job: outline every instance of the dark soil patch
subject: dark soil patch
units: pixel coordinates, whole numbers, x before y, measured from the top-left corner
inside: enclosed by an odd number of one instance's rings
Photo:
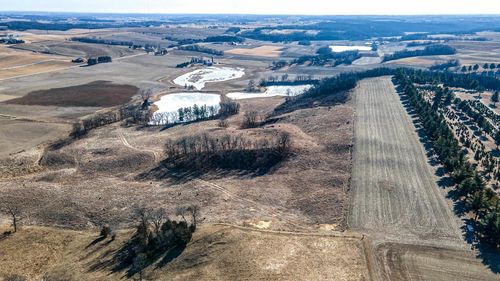
[[[34,91],[20,98],[9,100],[5,103],[13,104],[30,105],[55,106],[72,106],[95,107],[108,107],[123,104],[127,102],[137,93],[138,89],[137,87],[131,85],[115,84],[105,81],[97,81],[86,84],[62,88],[57,88],[45,90]]]

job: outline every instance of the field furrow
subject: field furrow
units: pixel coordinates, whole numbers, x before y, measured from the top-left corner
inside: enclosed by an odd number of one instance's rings
[[[405,110],[389,76],[362,80],[354,93],[356,108],[355,137],[355,145],[353,158],[352,199],[349,221],[350,228],[383,236],[388,240],[401,242],[422,241],[429,243],[443,241],[458,245],[462,244],[460,231],[455,217],[436,183],[435,169],[429,164],[424,147],[420,142],[411,118]]]

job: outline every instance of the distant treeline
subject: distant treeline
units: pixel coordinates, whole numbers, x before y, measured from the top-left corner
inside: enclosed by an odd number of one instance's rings
[[[30,29],[41,30],[52,30],[65,31],[71,29],[91,29],[114,28],[121,28],[159,26],[163,24],[163,22],[157,21],[128,22],[123,22],[119,23],[113,22],[103,21],[91,23],[92,22],[82,23],[54,22],[51,23],[34,21],[11,21],[7,22],[2,22],[1,25],[6,27],[11,30],[17,30],[22,31]]]
[[[301,95],[287,99],[287,101],[276,108],[276,112],[290,111],[302,107],[310,106],[317,104],[318,100],[324,100],[328,105],[345,102],[348,98],[347,92],[356,86],[358,81],[365,78],[376,77],[388,75],[396,75],[403,72],[412,79],[415,83],[426,84],[430,81],[443,84],[449,87],[458,87],[478,91],[491,90],[496,91],[500,90],[500,80],[496,79],[492,77],[466,74],[462,74],[451,72],[441,71],[418,70],[407,68],[394,68],[383,67],[359,72],[343,73],[333,77],[323,79],[317,83],[310,89]]]
[[[331,64],[332,66],[336,66],[342,64],[350,65],[354,61],[362,57],[357,50],[340,52],[332,52],[331,48],[327,46],[323,46],[317,50],[316,55],[308,56],[302,56],[292,61],[291,64],[303,64],[309,61],[311,65],[320,66],[327,64]]]
[[[311,75],[298,75],[293,79],[289,79],[289,78],[288,74],[285,74],[280,77],[276,76],[270,76],[266,78],[261,79],[259,83],[259,86],[263,87],[270,86],[278,86],[282,85],[284,86],[305,85],[318,84],[320,80],[316,79]]]
[[[432,41],[423,41],[421,42],[411,42],[407,43],[406,47],[413,47],[426,46],[436,44],[436,42]]]
[[[451,67],[456,67],[460,65],[460,64],[459,60],[455,59],[454,59],[447,61],[448,62],[438,64],[434,64],[434,65],[428,68],[431,70],[446,70]]]
[[[200,43],[243,43],[246,39],[241,37],[230,35],[219,35],[217,36],[211,36],[204,39],[191,39],[193,38],[182,39],[169,36],[164,37],[166,40],[173,41],[177,42],[177,46],[180,45],[184,45]],[[171,46],[174,47],[175,45]]]
[[[134,43],[130,41],[121,41],[105,39],[94,38],[84,37],[73,37],[72,36],[71,41],[76,41],[86,43],[99,44],[114,45],[125,46],[129,46],[129,47],[134,45]]]
[[[5,44],[9,45],[16,44],[21,44],[25,43],[25,41],[20,39],[12,38],[0,38],[0,44]]]
[[[435,34],[469,34],[483,30],[491,30],[500,29],[500,23],[492,18],[488,19],[482,18],[471,18],[466,21],[459,21],[455,18],[427,19],[415,19],[413,20],[393,18],[384,18],[384,21],[379,18],[343,18],[333,17],[317,23],[306,25],[268,26],[246,31],[241,31],[238,35],[248,38],[266,41],[283,42],[297,41],[346,40],[363,40],[373,38],[403,36],[408,32],[418,32],[425,30],[428,35]],[[297,30],[294,32],[267,32],[271,30]],[[314,33],[306,31],[316,31]]]
[[[415,34],[411,34],[403,35],[400,39],[400,41],[424,40],[448,41],[462,40],[465,41],[487,41],[490,39],[483,37],[465,37],[467,38],[461,37],[444,37],[432,36],[432,37],[427,34],[419,33],[413,33]]]
[[[385,55],[383,59],[384,62],[403,58],[420,56],[441,55],[450,55],[456,53],[456,49],[447,45],[437,44],[428,46],[421,50],[410,50],[406,49],[401,51],[398,51],[394,53],[389,55]]]
[[[178,48],[179,50],[188,51],[198,52],[205,53],[213,55],[221,56],[225,54],[223,53],[225,52],[199,45],[188,45],[186,46],[179,46]]]
[[[362,57],[357,50],[348,51],[340,52],[332,52],[331,47],[325,46],[318,49],[315,55],[305,55],[288,62],[284,60],[274,61],[272,62],[271,69],[276,70],[284,67],[290,65],[296,64],[300,65],[304,64],[308,62],[314,66],[319,66],[330,65],[334,67],[343,64],[350,65],[354,61]]]
[[[213,65],[213,58],[208,60],[207,60],[201,57],[192,57],[191,60],[186,62],[182,63],[176,65],[176,68],[184,68],[189,66],[193,64],[204,65],[209,66]]]

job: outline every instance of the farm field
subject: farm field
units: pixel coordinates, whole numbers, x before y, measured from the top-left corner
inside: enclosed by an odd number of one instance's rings
[[[402,105],[389,77],[362,80],[354,94],[356,102],[355,143],[353,162],[354,167],[352,180],[353,198],[349,222],[351,228],[370,232],[383,233],[387,240],[396,239],[401,241],[422,240],[433,240],[437,243],[448,241],[457,242],[461,240],[459,227],[436,182],[435,169],[429,165],[425,150],[420,141],[411,119]]]
[[[278,57],[280,56],[282,52],[281,51],[283,48],[279,46],[259,46],[261,47],[247,48],[237,48],[228,50],[225,52],[229,54],[242,55],[253,56],[272,57]]]
[[[494,80],[500,45],[500,32],[482,32],[485,21],[495,31],[500,24],[493,16],[354,16],[333,16],[122,14],[13,14],[7,18],[0,11],[0,281],[12,281],[11,273],[26,277],[16,281],[93,280],[277,280],[420,281],[499,280],[500,257],[487,242],[497,243],[484,230],[497,227],[481,223],[496,221],[492,189],[497,191],[498,151],[495,142],[499,108],[492,105],[499,84]],[[469,161],[478,166],[459,166],[468,175],[449,173],[435,154],[441,147],[427,122],[420,123],[421,107],[397,93],[393,80],[422,96],[422,103],[442,113],[454,134],[469,134],[474,143],[462,146],[464,155],[443,163]],[[399,51],[422,49],[435,43],[455,47],[457,54],[411,57],[383,62],[383,56]],[[459,100],[471,101],[476,111],[497,123],[487,126]],[[112,62],[87,65],[85,60],[92,56],[111,56]],[[480,149],[496,160],[494,169],[487,173]],[[15,232],[11,207],[18,207],[19,227]],[[432,67],[452,59],[461,59],[451,67]],[[431,36],[426,39],[409,39],[428,35],[413,32],[422,29]],[[477,62],[475,71],[460,68]],[[70,62],[80,56],[84,65]],[[473,190],[458,196],[459,188]]]
[[[374,275],[380,280],[452,280],[456,278],[467,280],[476,280],[477,276],[482,276],[483,280],[495,280],[495,275],[475,258],[476,253],[467,248],[462,236],[457,217],[452,212],[452,206],[447,203],[441,189],[437,184],[436,169],[431,166],[424,147],[419,140],[419,135],[392,84],[391,77],[362,79],[353,93],[356,107],[356,113],[353,160],[352,195],[348,224],[351,230],[367,234],[370,238],[369,249],[373,250],[375,261]]]

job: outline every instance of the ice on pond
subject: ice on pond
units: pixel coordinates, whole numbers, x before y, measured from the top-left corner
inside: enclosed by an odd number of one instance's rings
[[[190,72],[183,75],[175,79],[174,83],[181,86],[193,86],[195,89],[200,90],[204,88],[206,83],[213,82],[218,82],[225,81],[233,79],[241,78],[245,74],[244,69],[240,68],[222,67],[207,67]]]
[[[256,93],[240,92],[228,93],[226,96],[232,99],[239,99],[258,98],[262,97],[283,96],[294,96],[299,95],[303,93],[312,87],[312,85],[296,85],[294,86],[271,86],[267,87],[266,91],[262,93]]]
[[[372,48],[369,46],[350,46],[332,45],[334,46],[330,46],[330,48],[332,51],[333,52],[337,52],[352,51],[356,50],[361,51],[370,51]]]
[[[208,109],[212,106],[212,110],[218,110],[221,96],[217,94],[213,94],[190,92],[185,93],[178,93],[165,95],[161,97],[159,101],[154,102],[158,110],[154,112],[149,125],[159,125],[178,122],[187,120],[179,120],[178,112],[179,108],[193,107],[196,104],[199,108],[205,105]],[[210,110],[206,113],[209,114]]]

